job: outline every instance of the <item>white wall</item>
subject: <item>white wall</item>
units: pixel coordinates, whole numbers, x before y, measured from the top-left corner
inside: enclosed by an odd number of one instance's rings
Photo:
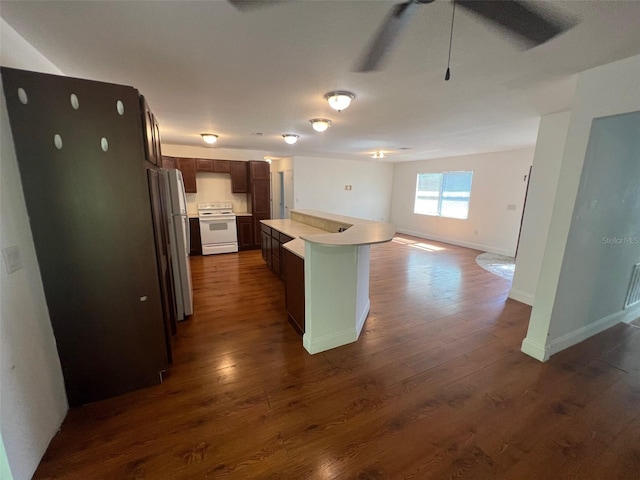
[[[186,194],[189,214],[197,214],[197,204],[222,200],[228,200],[232,202],[234,211],[238,213],[248,212],[247,194],[235,194],[231,192],[231,182],[229,174],[204,173],[199,172],[196,178],[197,194]],[[162,144],[162,154],[166,156],[189,158],[200,158],[247,161],[252,160],[263,160],[266,153],[261,151],[187,146],[166,144]]]
[[[391,216],[391,222],[395,224],[400,232],[489,252],[512,256],[515,252],[522,213],[526,187],[525,175],[528,175],[533,158],[534,149],[523,149],[511,151],[490,153],[395,164]],[[417,177],[418,173],[436,173],[450,171],[468,171],[473,170],[473,176],[468,219],[465,220],[413,214]],[[515,210],[508,210],[507,205],[515,205]]]
[[[529,305],[533,305],[537,285],[552,213],[560,169],[570,117],[570,112],[561,112],[541,117],[540,122],[526,204],[524,213],[521,237],[516,260],[515,272],[509,297]]]
[[[296,156],[293,160],[295,209],[313,209],[360,218],[379,221],[389,221],[393,172],[393,164],[353,160],[345,160]],[[345,185],[352,185],[352,190],[345,190]]]
[[[7,112],[5,98],[3,93],[0,114],[0,248],[18,244],[23,268],[8,275],[4,265],[0,267],[0,432],[13,478],[19,480],[31,478],[51,439],[59,428],[68,408],[61,369],[46,303],[27,214]],[[47,60],[1,19],[0,57],[2,65],[50,73],[62,73]]]
[[[576,207],[576,200],[585,161],[592,123],[595,118],[640,110],[640,56],[636,56],[583,72],[579,76],[562,162],[554,207],[531,318],[527,335],[522,345],[522,351],[540,360],[546,360],[552,354],[593,335],[619,321],[628,319],[622,310],[608,314],[603,310],[587,308],[585,317],[584,292],[590,292],[595,302],[604,301],[608,290],[601,292],[593,289],[595,277],[582,275],[573,265],[573,248],[583,248],[571,241],[569,236],[572,226],[572,219],[591,215],[580,202]],[[597,275],[616,279],[617,288],[624,290],[629,279],[621,280],[628,272],[611,272],[615,265],[600,264],[601,258],[607,258],[609,245],[598,244],[598,238],[590,238],[590,256],[580,259],[587,267],[598,263]],[[624,188],[626,184],[614,185],[619,174],[614,172],[611,178],[604,179],[610,189]],[[633,228],[637,225],[632,218],[637,218],[637,208],[628,220]],[[595,198],[591,198],[595,206],[603,192],[598,192]],[[611,226],[622,231],[622,225]],[[637,203],[637,197],[628,199]],[[603,201],[610,202],[605,195]]]

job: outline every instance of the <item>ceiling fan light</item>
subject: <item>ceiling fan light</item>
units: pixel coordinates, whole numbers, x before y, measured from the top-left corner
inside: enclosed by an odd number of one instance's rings
[[[201,136],[204,142],[208,144],[212,144],[216,143],[217,139],[218,139],[218,135],[206,133],[202,133]]]
[[[298,141],[299,135],[293,134],[283,134],[282,136],[284,140],[287,144],[292,145],[296,143]]]
[[[312,127],[315,131],[320,132],[320,133],[326,131],[331,125],[331,120],[326,119],[322,118],[317,118],[309,120],[312,126]]]
[[[355,97],[353,93],[346,91],[334,91],[326,94],[325,98],[328,102],[331,108],[340,112],[345,109],[348,108],[351,102]]]

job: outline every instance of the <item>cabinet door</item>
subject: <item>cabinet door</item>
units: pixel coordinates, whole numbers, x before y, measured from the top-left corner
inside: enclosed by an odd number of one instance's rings
[[[145,99],[141,94],[140,98],[142,119],[143,125],[145,150],[146,160],[155,165],[160,164],[160,157],[157,150],[156,129],[156,121]]]
[[[251,198],[252,214],[268,215],[265,218],[263,215],[262,219],[269,218],[270,212],[270,180],[256,180],[251,183]]]
[[[230,167],[231,183],[232,193],[248,193],[248,181],[247,162],[239,161],[230,161]]]
[[[176,167],[182,172],[185,189],[186,193],[197,193],[196,180],[196,163],[194,158],[176,158]]]
[[[236,219],[237,232],[238,244],[239,250],[245,250],[250,249],[254,247],[253,232],[253,220],[251,216],[237,216]]]
[[[214,172],[214,161],[209,159],[195,159],[196,167],[196,172]]]
[[[271,242],[270,237],[266,232],[262,231],[261,234],[261,244],[262,256],[263,260],[269,264],[270,258],[270,248]]]
[[[168,169],[173,168],[177,168],[176,165],[176,159],[173,157],[163,156],[162,159],[162,167]]]
[[[289,322],[300,335],[304,334],[305,328],[305,294],[304,271],[304,260],[286,249],[283,249],[282,258],[285,287],[285,303],[288,314]]]
[[[190,238],[190,255],[202,255],[202,250],[200,228],[199,218],[189,218]]]
[[[249,161],[249,172],[251,180],[270,180],[270,164],[265,161]]]
[[[253,222],[254,242],[254,246],[258,249],[261,245],[261,225],[260,220],[264,220],[269,219],[269,215],[260,215],[254,213],[252,216]],[[269,239],[271,236],[269,234]]]
[[[213,159],[214,167],[214,172],[219,173],[230,173],[230,163],[232,163],[228,160],[223,160],[215,159],[214,161]]]

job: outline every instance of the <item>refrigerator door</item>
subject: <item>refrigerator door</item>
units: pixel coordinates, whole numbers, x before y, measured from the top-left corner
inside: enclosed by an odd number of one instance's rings
[[[192,285],[189,258],[189,229],[186,198],[182,176],[180,171],[176,169],[167,169],[171,202],[171,209],[170,220],[172,228],[175,248],[173,252],[174,270],[174,277],[176,285],[176,302],[178,306],[178,319],[182,319],[193,313],[193,302]]]

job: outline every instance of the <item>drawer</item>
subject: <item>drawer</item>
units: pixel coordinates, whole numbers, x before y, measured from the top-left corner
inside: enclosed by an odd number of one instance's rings
[[[261,231],[270,236],[272,235],[272,231],[271,227],[269,227],[261,223]]]

